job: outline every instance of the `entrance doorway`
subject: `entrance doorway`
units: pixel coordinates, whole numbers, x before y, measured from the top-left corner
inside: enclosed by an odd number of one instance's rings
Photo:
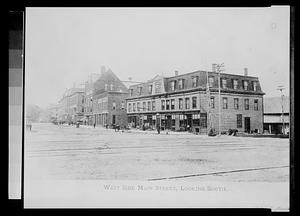
[[[116,122],[116,116],[114,115],[112,115],[112,124],[115,124]]]
[[[171,125],[172,117],[171,115],[167,116],[166,117],[166,129],[170,129],[169,130],[171,129]]]
[[[244,124],[245,132],[250,133],[250,117],[245,117],[244,120]]]

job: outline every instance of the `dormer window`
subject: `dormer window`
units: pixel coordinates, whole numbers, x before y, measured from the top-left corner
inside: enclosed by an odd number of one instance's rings
[[[171,91],[175,91],[176,87],[176,81],[174,80],[172,81],[171,82]]]
[[[105,84],[105,91],[109,90],[108,89],[108,84]]]
[[[192,76],[192,87],[197,87],[198,85],[198,76],[194,76],[193,78]]]
[[[248,90],[248,81],[243,81],[243,86],[244,90]]]
[[[133,89],[129,89],[130,96],[133,96]]]
[[[257,82],[255,81],[252,82],[253,87],[253,91],[257,91]]]
[[[214,83],[214,77],[210,76],[208,79],[209,85],[209,87],[213,87]]]
[[[222,80],[222,88],[225,88],[223,89],[227,88],[227,81],[224,77]]]
[[[233,89],[237,90],[238,88],[238,80],[234,79],[233,80]]]
[[[113,88],[113,84],[110,84],[110,89],[112,92]]]
[[[184,79],[179,79],[178,82],[178,89],[183,89],[184,87]]]
[[[148,87],[148,93],[151,94],[152,94],[152,90],[153,86],[151,83]]]
[[[142,87],[140,85],[138,88],[138,95],[141,95],[142,93]]]

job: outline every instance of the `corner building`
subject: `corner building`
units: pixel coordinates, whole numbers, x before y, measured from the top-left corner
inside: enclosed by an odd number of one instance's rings
[[[127,99],[127,111],[129,124],[133,127],[141,128],[143,125],[147,128],[156,129],[158,125],[162,130],[185,131],[189,131],[206,134],[209,128],[213,128],[217,133],[219,129],[219,93],[218,78],[219,74],[215,72],[196,71],[180,75],[176,71],[175,76],[169,77],[156,76],[151,80],[142,84],[132,85],[129,89],[129,96]],[[220,128],[223,133],[229,129],[236,129],[242,132],[263,132],[263,95],[258,78],[249,76],[246,72],[245,76],[221,73],[220,75],[221,91],[221,123]]]

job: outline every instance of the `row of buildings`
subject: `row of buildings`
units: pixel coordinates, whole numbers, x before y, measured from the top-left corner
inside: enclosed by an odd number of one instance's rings
[[[220,95],[219,92],[219,75],[214,64],[211,71],[196,71],[184,74],[180,74],[176,70],[174,76],[166,77],[158,75],[146,82],[132,85],[127,88],[121,80],[109,69],[107,70],[102,66],[100,74],[92,74],[89,79],[81,88],[75,87],[67,90],[59,102],[57,120],[65,122],[75,122],[80,121],[85,124],[92,125],[110,126],[116,124],[124,127],[129,125],[135,128],[148,128],[155,129],[159,126],[163,130],[185,131],[188,130],[198,133],[207,133],[208,129],[213,128],[217,133],[219,129],[219,114],[221,114],[220,131],[228,131],[228,129],[235,129],[246,132],[263,132],[264,107],[264,103],[263,99],[264,93],[261,88],[258,77],[249,76],[246,67],[243,75],[237,75],[220,73]]]

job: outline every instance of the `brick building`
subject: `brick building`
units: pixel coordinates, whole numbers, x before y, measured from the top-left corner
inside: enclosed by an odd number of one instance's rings
[[[75,123],[78,121],[83,119],[84,115],[84,103],[85,97],[84,88],[80,88],[74,87],[67,90],[60,101],[59,102],[58,119],[62,122],[71,123]]]
[[[120,80],[109,68],[107,71],[102,71],[100,76],[98,80],[94,83],[93,98],[93,121],[96,125],[107,126],[105,125],[112,126],[113,124],[123,126],[127,126],[127,116],[126,111],[125,100],[128,96],[128,90],[126,86]]]
[[[129,96],[126,101],[127,105],[128,120],[131,125],[139,128],[143,125],[147,128],[155,129],[159,125],[162,130],[169,129],[169,130],[184,131],[189,130],[194,132],[207,133],[208,128],[214,128],[218,133],[219,123],[219,118],[218,73],[214,72],[198,71],[179,75],[175,71],[175,76],[169,77],[156,76],[151,80],[145,83],[130,86],[129,91]],[[258,78],[249,76],[246,73],[244,76],[221,73],[221,131],[226,131],[229,129],[236,129],[247,132],[254,131],[263,132],[263,95]]]
[[[100,75],[101,74],[92,73],[94,74],[90,74],[89,78],[85,83],[85,96],[84,111],[85,120],[84,118],[84,123],[88,125],[92,125],[93,123],[93,98],[94,84],[97,79],[99,79]],[[105,69],[102,65],[101,71],[105,71]]]

